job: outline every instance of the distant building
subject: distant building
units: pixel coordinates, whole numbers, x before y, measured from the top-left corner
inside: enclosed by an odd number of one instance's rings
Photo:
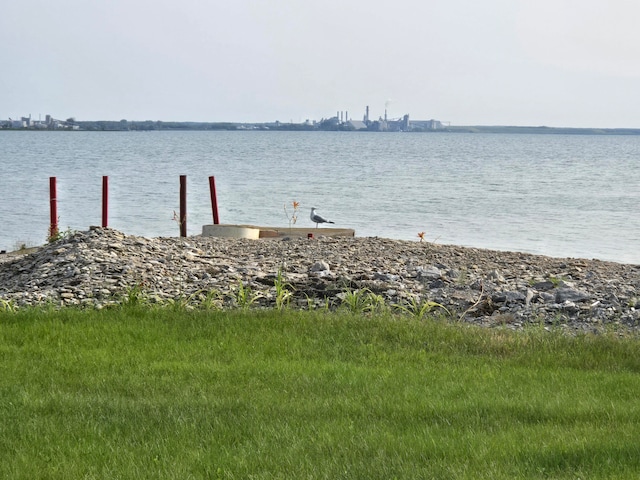
[[[363,121],[351,120],[347,122],[347,124],[351,129],[356,130],[367,130],[368,128],[365,122]]]
[[[14,120],[10,118],[5,122],[1,122],[0,125],[6,128],[17,129],[36,129],[40,130],[51,129],[58,129],[79,130],[81,127],[68,119],[68,121],[56,120],[51,115],[47,114],[44,121],[32,119],[31,114],[27,117],[21,117],[20,120]]]
[[[418,130],[425,131],[429,131],[440,130],[444,128],[442,122],[432,119],[425,121],[412,121],[413,128]]]

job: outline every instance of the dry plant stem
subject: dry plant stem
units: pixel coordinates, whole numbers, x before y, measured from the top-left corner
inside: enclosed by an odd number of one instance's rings
[[[469,307],[459,316],[459,321],[463,320],[467,313],[477,306],[482,300],[484,296],[484,282],[481,282],[481,291],[479,296],[475,303],[473,304]]]

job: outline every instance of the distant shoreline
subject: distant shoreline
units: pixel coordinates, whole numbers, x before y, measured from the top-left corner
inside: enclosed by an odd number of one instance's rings
[[[140,131],[236,131],[240,132],[263,131],[284,131],[317,132],[335,131],[361,133],[400,133],[398,132],[384,132],[349,130],[330,130],[315,128],[307,128],[298,124],[281,124],[277,126],[270,124],[252,124],[221,122],[217,123],[183,122],[129,122],[128,128],[122,128],[118,122],[89,122],[77,122],[79,128],[74,130],[64,129],[57,130],[28,128],[0,128],[0,132],[5,131],[18,131],[41,132],[51,131],[68,132],[117,132]],[[588,128],[566,127],[526,126],[489,126],[478,125],[474,126],[449,126],[433,130],[403,132],[401,133],[432,134],[461,133],[494,134],[530,134],[553,135],[620,135],[631,136],[640,135],[640,128]]]

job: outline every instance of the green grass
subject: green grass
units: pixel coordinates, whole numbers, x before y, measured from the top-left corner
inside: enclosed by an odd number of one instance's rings
[[[640,474],[640,351],[637,339],[610,336],[574,338],[537,329],[516,333],[383,315],[364,316],[345,313],[283,311],[184,311],[132,307],[99,311],[76,310],[0,312],[0,478],[17,479],[203,478],[254,479],[544,479],[638,478]]]

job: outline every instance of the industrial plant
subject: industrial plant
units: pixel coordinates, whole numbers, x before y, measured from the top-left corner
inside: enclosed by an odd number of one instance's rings
[[[411,121],[408,113],[399,118],[388,118],[387,107],[384,111],[384,117],[380,117],[376,120],[372,120],[370,116],[370,107],[366,106],[364,115],[362,120],[354,120],[349,117],[348,111],[338,111],[336,116],[326,119],[322,119],[318,125],[318,129],[325,130],[340,130],[363,131],[390,132],[404,132],[415,131],[438,130],[443,128],[442,122],[436,120],[416,121]]]
[[[20,129],[43,130],[79,130],[80,126],[76,124],[74,119],[70,118],[66,120],[59,120],[54,118],[50,115],[46,115],[45,120],[37,119],[39,120],[32,119],[31,114],[27,117],[22,117],[19,119],[0,120],[0,128],[9,129]]]
[[[321,130],[326,131],[359,131],[382,132],[415,132],[436,131],[444,129],[442,122],[435,120],[411,120],[408,113],[399,118],[389,118],[385,105],[384,115],[376,119],[371,118],[369,106],[366,106],[361,121],[351,118],[348,111],[337,111],[335,116],[318,120],[307,120],[301,123],[289,122],[241,123],[223,122],[179,122],[146,120],[142,121],[129,121],[125,120],[113,121],[77,121],[73,118],[62,120],[55,119],[50,115],[46,115],[44,120],[39,120],[32,119],[31,115],[17,119],[0,120],[0,129],[25,130],[78,130],[101,131],[162,130],[282,130],[305,131]]]

